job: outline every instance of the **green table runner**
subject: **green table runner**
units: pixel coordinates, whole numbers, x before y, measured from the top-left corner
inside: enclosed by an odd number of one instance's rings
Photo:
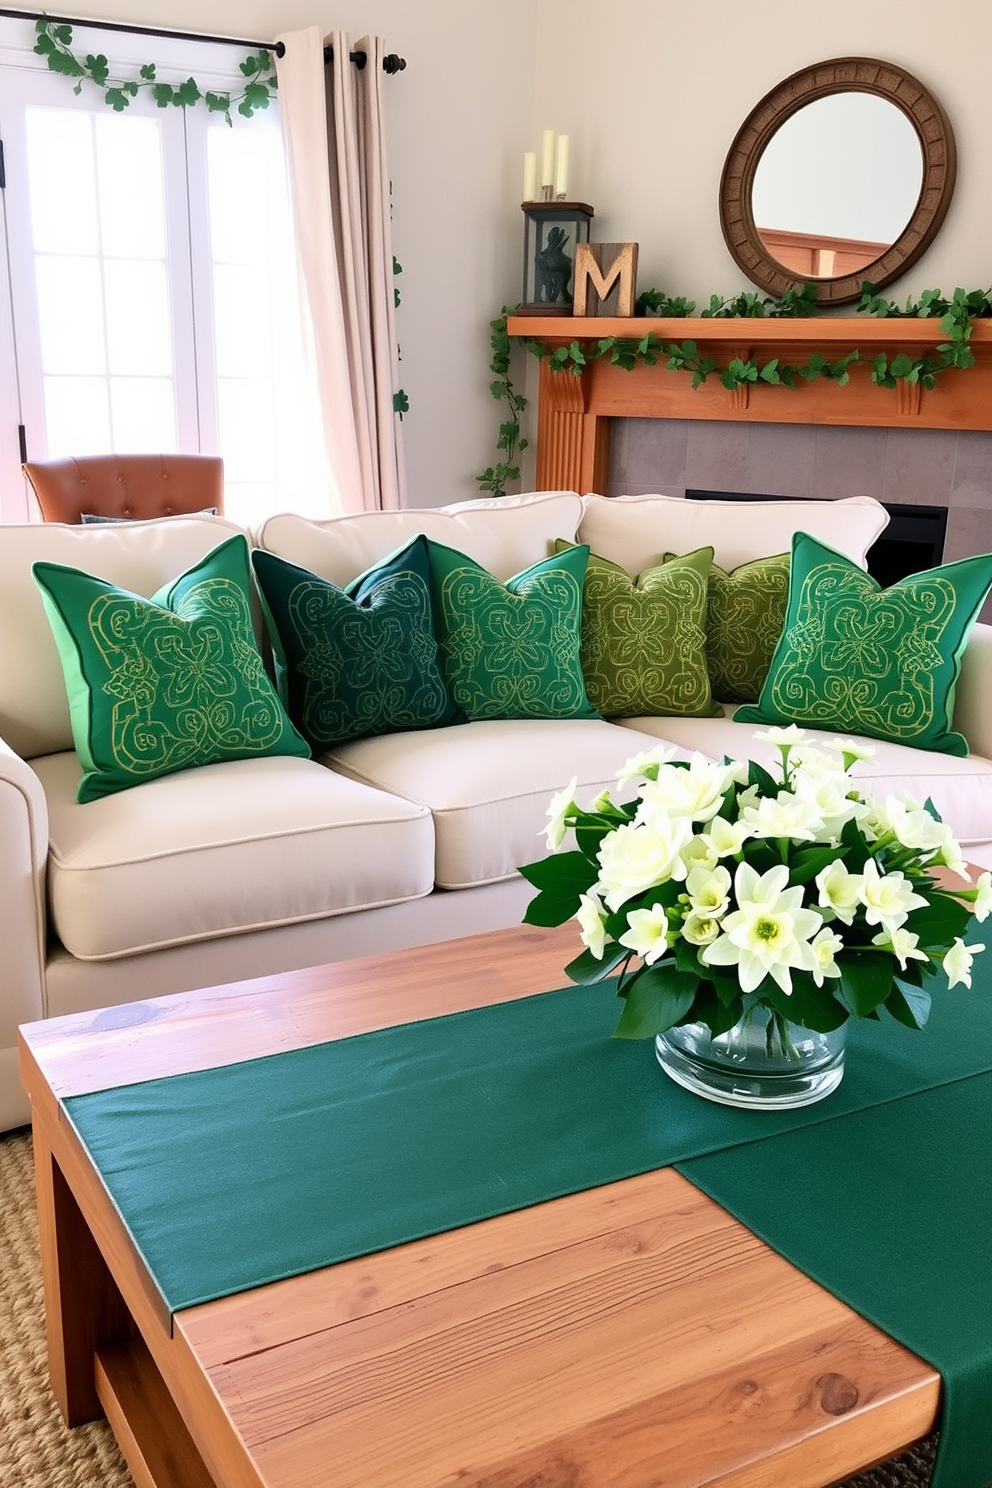
[[[804,1270],[804,1231],[816,1251],[825,1221],[815,1205],[796,1204],[796,1188],[777,1179],[778,1144],[809,1140],[803,1194],[819,1192],[809,1176],[867,1140],[882,1112],[896,1113],[895,1152],[886,1145],[874,1156],[879,1173],[903,1173],[896,1159],[916,1145],[914,1102],[933,1087],[969,1091],[992,1066],[992,1003],[978,992],[938,991],[930,1027],[920,1035],[887,1021],[851,1025],[845,1080],[826,1102],[791,1113],[731,1111],[690,1095],[661,1074],[650,1045],[610,1040],[616,1005],[609,988],[594,985],[434,1019],[244,1063],[69,1098],[64,1105],[172,1310],[675,1162],[696,1182],[694,1159],[716,1164],[727,1148],[744,1190],[777,1191],[779,1207],[757,1231]],[[927,1288],[949,1312],[971,1313],[982,1278],[932,1252],[924,1222],[895,1235],[876,1207],[877,1173],[853,1211],[846,1197],[844,1223],[859,1227],[862,1265],[831,1288],[857,1309],[906,1342],[917,1316],[910,1298],[872,1310],[878,1256],[897,1273],[907,1255],[931,1261]],[[915,1175],[919,1191],[933,1194],[950,1228],[971,1223],[971,1195],[945,1183],[942,1170]],[[976,1382],[967,1371],[957,1399],[992,1388],[992,1335]],[[749,1224],[749,1215],[715,1190],[732,1172],[701,1169],[699,1183]],[[949,1400],[956,1364],[939,1362],[937,1350],[909,1343],[944,1372]],[[980,1488],[992,1470],[984,1475],[944,1479],[944,1488]],[[953,1146],[954,1128],[944,1125],[943,1143]]]

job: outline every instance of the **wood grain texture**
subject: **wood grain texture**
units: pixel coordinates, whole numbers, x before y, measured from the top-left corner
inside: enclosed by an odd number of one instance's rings
[[[97,1392],[137,1488],[216,1488],[144,1344],[137,1338],[126,1344],[111,1345],[97,1350],[94,1369]]]

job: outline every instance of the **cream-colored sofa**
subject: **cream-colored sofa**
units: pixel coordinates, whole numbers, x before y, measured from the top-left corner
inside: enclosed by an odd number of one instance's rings
[[[751,728],[725,719],[529,720],[486,722],[358,740],[337,747],[320,762],[285,757],[242,760],[175,773],[82,806],[74,799],[80,768],[73,750],[62,668],[29,566],[37,559],[72,565],[149,596],[238,528],[223,518],[194,517],[96,527],[0,526],[0,1130],[28,1119],[16,1072],[16,1026],[39,1017],[129,1003],[156,996],[517,923],[531,893],[515,868],[539,854],[548,798],[575,773],[581,800],[608,786],[627,757],[663,738],[690,752],[762,755]],[[712,544],[723,567],[786,549],[797,525],[861,560],[886,518],[876,502],[734,504],[689,502],[661,497],[605,498],[543,493],[432,510],[368,514],[314,524],[291,514],[270,518],[254,537],[259,546],[343,584],[419,532],[467,552],[502,579],[547,556],[554,539],[578,540],[636,573],[669,552]],[[966,655],[954,723],[970,738],[973,755],[964,760],[881,744],[875,785],[932,797],[976,861],[992,861],[992,628],[978,627]]]

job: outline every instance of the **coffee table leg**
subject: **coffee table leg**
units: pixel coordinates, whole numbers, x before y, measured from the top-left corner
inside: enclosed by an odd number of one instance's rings
[[[39,1123],[35,1121],[33,1137],[50,1383],[66,1423],[73,1427],[104,1415],[95,1386],[94,1355],[100,1345],[130,1336],[134,1328],[125,1305],[53,1154]]]

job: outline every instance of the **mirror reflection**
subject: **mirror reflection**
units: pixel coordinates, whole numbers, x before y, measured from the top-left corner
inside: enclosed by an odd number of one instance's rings
[[[787,271],[821,279],[839,278],[862,270],[880,257],[900,236],[918,207],[925,163],[920,140],[914,125],[898,106],[879,96],[858,91],[840,91],[816,100],[789,116],[770,139],[758,162],[752,186],[751,211],[759,238],[768,254]]]

